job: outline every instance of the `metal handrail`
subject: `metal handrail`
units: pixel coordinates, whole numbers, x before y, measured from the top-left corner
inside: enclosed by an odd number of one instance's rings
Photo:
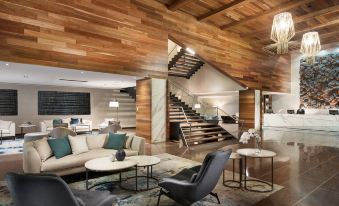
[[[241,123],[241,125],[239,129],[239,131],[242,131],[244,123],[245,123],[245,120],[242,120],[238,118],[234,118],[234,117],[230,115],[226,112],[218,107],[216,108],[221,111],[228,116],[229,116],[236,121],[238,121],[238,124]]]
[[[189,121],[185,112],[182,106],[178,106],[175,108],[180,108],[183,113],[187,124],[189,124],[189,136],[188,138],[190,141],[191,137],[192,123],[190,122]],[[187,147],[189,148],[188,141],[187,143],[186,137],[181,127],[180,128],[181,132],[184,138],[183,138]],[[179,122],[180,120],[180,112],[179,114]]]

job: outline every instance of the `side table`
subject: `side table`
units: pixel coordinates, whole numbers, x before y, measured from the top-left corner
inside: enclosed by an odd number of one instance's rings
[[[22,124],[18,126],[21,130],[21,136],[24,137],[24,133],[22,132],[24,132],[24,128],[31,128],[36,127],[36,125],[30,124]]]
[[[146,175],[138,175],[138,172],[136,172],[136,175],[131,177],[126,178],[129,179],[135,179],[135,190],[133,189],[127,188],[123,186],[122,188],[126,190],[140,191],[144,191],[149,190],[156,188],[155,186],[151,187],[149,186],[149,182],[151,179],[157,182],[158,182],[158,179],[154,177],[153,176],[153,166],[159,164],[161,160],[160,159],[160,158],[154,156],[140,155],[138,156],[134,156],[128,157],[128,160],[131,160],[137,162],[136,166],[135,166],[137,171],[140,167],[146,168]],[[138,179],[140,179],[141,178],[146,178],[146,188],[143,189],[139,187],[138,189]]]
[[[269,192],[273,191],[274,187],[274,180],[273,176],[274,176],[273,170],[274,172],[273,163],[273,159],[276,155],[276,153],[272,151],[266,150],[261,150],[261,152],[259,153],[257,153],[258,149],[252,148],[247,148],[243,149],[238,149],[237,152],[240,155],[244,157],[244,168],[246,171],[247,165],[247,158],[270,158],[271,160],[271,182],[255,179],[247,179],[247,177],[245,173],[244,180],[244,188],[249,191],[258,192]],[[248,181],[261,183],[269,186],[270,188],[271,189],[263,190],[259,190],[255,189],[247,188],[247,182],[250,182]]]
[[[234,177],[230,180],[225,180],[225,169],[223,172],[223,185],[227,187],[234,188],[241,188],[242,186],[242,169],[243,171],[242,164],[243,166],[242,160],[242,156],[241,156],[237,153],[231,153],[230,159],[232,160],[233,164],[232,177]],[[239,180],[235,180],[235,161],[238,160],[239,164]],[[231,184],[234,183],[238,185],[239,186],[235,186]]]

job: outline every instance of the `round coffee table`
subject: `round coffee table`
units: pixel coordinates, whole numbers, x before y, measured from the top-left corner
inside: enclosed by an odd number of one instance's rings
[[[273,191],[274,187],[273,176],[274,167],[273,169],[273,159],[276,155],[276,153],[272,151],[266,150],[261,150],[261,152],[258,152],[258,149],[254,148],[246,148],[244,149],[238,149],[236,152],[240,155],[244,157],[244,168],[246,171],[247,165],[247,158],[271,158],[271,182],[267,182],[262,180],[254,179],[247,179],[246,174],[246,172],[244,176],[244,186],[246,190],[257,192],[269,192]],[[260,190],[247,188],[247,187],[246,183],[250,181],[253,182],[258,182],[269,186],[270,188],[271,189],[264,190]]]
[[[135,182],[135,191],[142,191],[154,189],[156,187],[150,187],[149,184],[149,180],[152,179],[156,181],[158,181],[158,179],[154,177],[153,176],[153,166],[159,164],[160,162],[160,158],[153,156],[141,155],[139,156],[134,156],[128,157],[128,159],[133,161],[137,162],[136,166],[137,170],[138,168],[142,167],[146,168],[146,175],[138,175],[137,171],[136,174],[136,175],[132,177],[127,178],[130,179],[136,179]],[[146,189],[138,189],[138,178],[146,178],[146,182],[147,186]],[[131,189],[124,187],[124,189],[131,190]]]
[[[129,169],[136,166],[138,162],[129,159],[127,158],[123,161],[116,161],[112,162],[110,157],[101,157],[103,158],[98,158],[90,160],[85,163],[86,173],[86,189],[88,190],[92,188],[103,184],[107,184],[109,182],[103,182],[98,184],[92,185],[94,186],[89,187],[89,179],[88,175],[89,171],[102,172],[118,172],[119,174],[119,181],[117,181],[117,182],[121,183],[121,173],[125,170]],[[137,174],[137,168],[136,170],[136,176]]]

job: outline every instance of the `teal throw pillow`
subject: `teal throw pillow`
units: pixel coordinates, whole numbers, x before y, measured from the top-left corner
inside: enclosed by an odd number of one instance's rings
[[[70,144],[67,136],[62,138],[49,139],[47,140],[50,147],[53,152],[53,153],[57,160],[58,159],[71,154],[72,152]]]
[[[116,150],[123,149],[126,141],[127,140],[126,133],[111,133],[110,131],[108,138],[108,140],[105,146],[103,147],[106,149],[112,149]]]
[[[53,119],[53,127],[57,125],[59,125],[63,123],[62,120],[63,119]]]

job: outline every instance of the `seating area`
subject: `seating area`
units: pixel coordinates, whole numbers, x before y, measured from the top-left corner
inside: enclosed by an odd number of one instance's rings
[[[54,128],[59,127],[65,127],[73,130],[76,132],[91,132],[92,130],[92,122],[91,120],[87,120],[80,118],[67,118],[65,119],[61,119],[45,120],[39,123],[40,127],[40,132],[49,132],[53,130]]]
[[[204,206],[339,206],[339,34],[339,0],[122,0],[118,1],[96,0],[20,0],[0,0],[0,206],[172,206],[181,205]]]

